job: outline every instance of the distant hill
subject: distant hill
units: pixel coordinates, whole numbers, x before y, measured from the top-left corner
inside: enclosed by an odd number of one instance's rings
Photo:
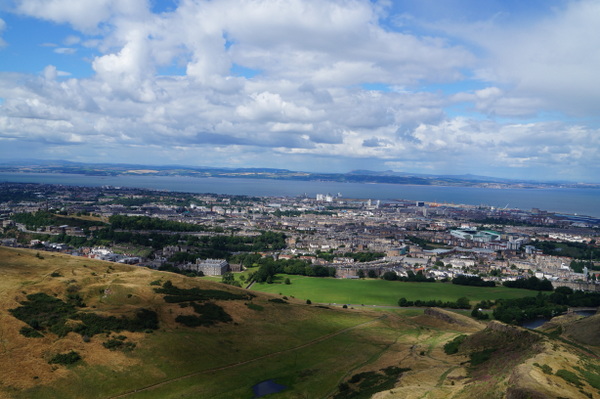
[[[30,160],[0,162],[0,172],[66,173],[96,176],[133,175],[188,176],[201,177],[217,177],[228,178],[265,179],[367,183],[460,186],[483,187],[518,187],[522,188],[567,186],[572,187],[600,187],[600,184],[586,184],[582,185],[566,182],[539,182],[527,180],[515,180],[473,175],[435,175],[385,171],[356,170],[346,173],[324,173],[293,171],[285,169],[267,168],[225,168],[221,167],[169,165],[109,164],[105,163],[93,164],[66,161]]]

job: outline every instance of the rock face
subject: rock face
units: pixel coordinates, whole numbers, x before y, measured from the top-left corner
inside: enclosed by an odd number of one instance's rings
[[[493,331],[497,331],[512,336],[529,335],[532,333],[526,329],[522,327],[506,324],[495,320],[491,320],[488,324],[486,328]]]
[[[465,316],[438,308],[429,308],[425,309],[424,314],[438,319],[450,324],[454,324],[466,327],[476,327],[480,329],[482,326],[477,322]]]
[[[568,337],[581,343],[594,346],[600,346],[600,328],[600,314],[596,313],[595,315],[583,318],[582,318],[564,326],[563,329]]]

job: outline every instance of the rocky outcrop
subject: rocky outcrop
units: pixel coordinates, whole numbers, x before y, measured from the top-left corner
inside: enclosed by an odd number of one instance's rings
[[[435,318],[447,323],[465,327],[480,329],[484,326],[476,321],[466,316],[461,315],[453,312],[438,308],[428,308],[424,310],[424,314]]]

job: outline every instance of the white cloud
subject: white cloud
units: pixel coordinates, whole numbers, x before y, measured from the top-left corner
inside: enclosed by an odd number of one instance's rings
[[[21,0],[16,7],[17,12],[30,16],[48,20],[59,23],[68,23],[78,30],[87,33],[97,33],[100,25],[107,22],[116,15],[131,16],[143,14],[147,11],[148,5],[146,0],[95,0],[91,1],[73,0]]]
[[[66,37],[54,51],[65,54],[78,49],[95,52],[90,61],[94,75],[84,79],[68,78],[54,66],[47,66],[39,77],[0,73],[0,139],[48,143],[47,147],[66,154],[71,147],[97,161],[104,153],[139,162],[183,162],[220,165],[276,166],[301,165],[303,159],[312,169],[332,164],[352,170],[358,162],[374,165],[464,173],[485,170],[498,174],[504,167],[527,170],[540,176],[559,173],[566,164],[572,176],[594,176],[600,173],[598,130],[583,123],[541,119],[540,114],[557,109],[591,116],[600,103],[597,71],[600,44],[595,23],[597,3],[589,1],[569,2],[567,7],[544,19],[532,21],[528,29],[514,24],[501,31],[494,20],[485,24],[442,25],[438,27],[485,49],[484,57],[442,35],[427,36],[395,31],[382,23],[393,3],[358,0],[292,0],[284,2],[273,0],[181,0],[174,10],[152,15],[147,1],[104,0],[91,2],[59,0],[23,0],[17,9],[20,13],[73,26],[78,32]],[[424,84],[455,84],[451,94],[420,87]],[[251,77],[232,76],[233,65],[256,71]],[[460,86],[473,73],[479,80],[467,90]],[[383,90],[364,90],[362,84],[381,83]],[[466,117],[450,113],[460,106]],[[405,15],[404,25],[414,23]]]
[[[76,53],[77,51],[78,50],[74,48],[70,48],[60,47],[53,50],[53,51],[58,54],[62,54],[71,55]]]
[[[1,35],[6,28],[6,24],[4,20],[0,18],[0,48],[1,48],[7,45],[7,44],[3,39]]]
[[[564,2],[564,7],[554,9],[553,13],[539,20],[528,20],[524,23],[510,24],[503,18],[483,23],[445,26],[447,31],[479,46],[487,53],[487,57],[477,73],[482,79],[496,82],[512,89],[515,96],[523,98],[537,98],[545,103],[545,107],[579,116],[600,111],[600,61],[600,2],[593,0],[574,0]]]
[[[81,43],[81,38],[77,36],[73,35],[69,35],[63,40],[63,44],[67,46],[72,46]]]

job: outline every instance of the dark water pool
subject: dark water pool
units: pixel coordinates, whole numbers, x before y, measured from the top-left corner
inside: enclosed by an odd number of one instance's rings
[[[283,385],[277,383],[272,380],[267,380],[259,383],[253,386],[253,391],[256,398],[270,394],[280,392],[288,388]]]
[[[521,324],[521,326],[526,328],[533,329],[539,327],[545,323],[551,320],[551,318],[545,318],[541,317],[532,320],[526,321]],[[581,316],[588,317],[593,315],[596,314],[596,310],[592,311],[582,310],[584,311],[575,311],[575,313]]]

